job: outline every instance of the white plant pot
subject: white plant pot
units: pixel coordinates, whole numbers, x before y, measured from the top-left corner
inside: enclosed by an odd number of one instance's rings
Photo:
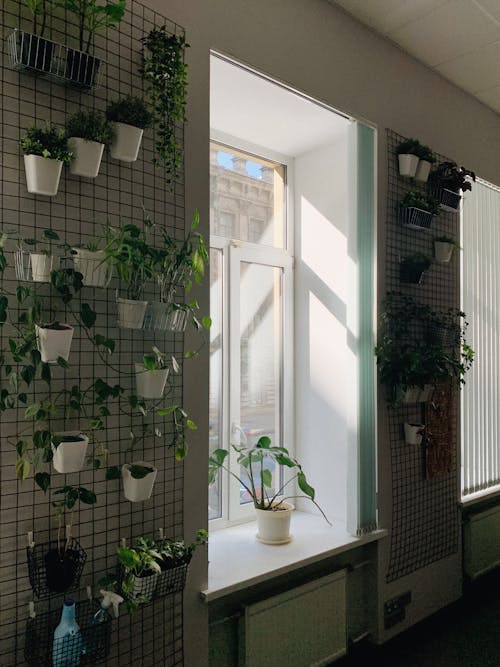
[[[77,248],[72,248],[74,268],[83,275],[83,284],[87,286],[100,287],[105,287],[107,282],[108,276],[107,264],[106,264],[104,251],[93,251]]]
[[[70,173],[76,175],[91,178],[95,178],[98,174],[104,149],[104,144],[88,140],[78,137],[69,137],[68,142],[69,146],[75,157],[73,161],[70,165]]]
[[[434,390],[434,386],[432,385],[426,384],[423,389],[420,390],[418,401],[421,402],[429,402],[432,398],[432,397]]]
[[[187,314],[185,310],[174,308],[171,303],[157,302],[150,302],[148,306],[145,318],[144,328],[150,330],[184,332],[188,321]]]
[[[112,158],[127,162],[132,162],[137,160],[139,150],[143,134],[143,129],[123,123],[117,122],[113,124],[115,132],[115,137],[110,147],[110,154]]]
[[[136,383],[137,395],[146,399],[157,399],[162,398],[168,376],[169,370],[168,368],[153,370],[148,370],[144,368],[143,364],[139,363],[135,363]]]
[[[136,479],[132,477],[128,466],[132,464],[124,464],[122,467],[122,478],[125,498],[132,502],[139,502],[147,500],[151,497],[152,492],[157,473],[157,468],[143,461],[133,462],[133,465],[143,466],[153,468],[153,472],[149,473],[141,479]]]
[[[24,161],[28,193],[52,196],[57,194],[63,163],[63,161],[46,158],[36,155],[24,155]]]
[[[399,168],[399,172],[401,176],[411,177],[415,177],[419,161],[418,156],[411,154],[398,154]]]
[[[64,329],[59,330],[49,329],[35,325],[37,345],[41,355],[41,361],[47,363],[57,363],[57,359],[61,357],[67,361],[69,356],[74,329],[70,325],[62,324]]]
[[[35,282],[50,282],[50,276],[53,266],[53,256],[39,253],[30,253],[30,259],[32,274],[32,280]]]
[[[140,577],[134,576],[134,582],[132,594],[132,598],[136,598],[145,597],[150,601],[154,596],[157,587],[159,574],[154,572],[152,575],[145,577]]]
[[[434,241],[434,245],[435,257],[436,261],[443,263],[449,263],[452,257],[454,245],[446,242]]]
[[[85,458],[88,446],[89,440],[87,436],[77,431],[75,432],[67,432],[55,434],[60,437],[67,436],[77,436],[82,439],[76,442],[60,442],[58,446],[51,444],[53,455],[53,466],[56,471],[62,473],[68,473],[77,472],[83,469],[85,462]]]
[[[117,298],[118,310],[118,326],[124,328],[141,329],[143,325],[147,305],[147,301],[139,301]]]
[[[418,163],[417,169],[415,175],[415,180],[422,182],[427,182],[429,175],[431,167],[431,163],[429,161],[420,159]]]
[[[419,402],[419,398],[421,391],[420,387],[416,386],[412,386],[407,388],[403,400],[404,403],[415,403]]]
[[[291,514],[295,507],[291,503],[283,502],[279,507],[285,508],[278,511],[256,509],[257,523],[258,532],[257,539],[261,542],[274,545],[285,544],[291,541],[290,528]]]
[[[416,424],[404,423],[405,442],[410,445],[421,445],[423,437],[422,432],[426,425],[420,424]]]

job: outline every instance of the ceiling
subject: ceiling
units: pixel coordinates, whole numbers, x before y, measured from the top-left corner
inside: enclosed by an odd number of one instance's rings
[[[405,51],[496,111],[500,113],[500,0],[329,0],[333,4],[341,6],[345,11],[401,47]]]

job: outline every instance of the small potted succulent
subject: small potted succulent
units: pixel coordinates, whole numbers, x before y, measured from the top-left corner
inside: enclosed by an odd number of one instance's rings
[[[24,153],[24,161],[28,193],[39,194],[54,197],[57,193],[63,164],[70,164],[74,156],[69,149],[66,135],[63,129],[48,125],[45,129],[34,126],[27,129],[20,142],[21,147]]]
[[[397,146],[396,151],[398,158],[399,172],[401,176],[411,177],[415,176],[419,161],[418,151],[420,144],[417,139],[408,139],[403,141]]]
[[[138,461],[129,464],[127,463],[122,466],[122,476],[124,491],[124,495],[126,499],[132,502],[140,502],[150,499],[158,471],[157,468],[143,461]]]
[[[138,396],[145,399],[160,399],[163,395],[169,372],[165,359],[165,354],[161,352],[156,346],[153,346],[152,353],[144,355],[142,363],[135,363],[136,385]]]
[[[412,445],[418,445],[422,444],[423,434],[425,430],[425,425],[420,423],[412,423],[404,422],[405,443]]]
[[[209,485],[216,481],[221,468],[237,479],[252,501],[256,511],[258,532],[257,537],[261,542],[268,544],[285,544],[291,540],[290,529],[291,514],[295,507],[286,500],[300,497],[310,499],[319,510],[327,522],[330,523],[324,513],[315,500],[315,490],[309,484],[299,462],[290,456],[289,452],[283,447],[273,447],[269,437],[263,435],[253,447],[231,445],[237,456],[237,462],[241,477],[233,472],[226,461],[229,451],[225,449],[217,449],[209,456]],[[295,474],[282,486],[273,484],[273,472],[280,466],[284,466]],[[285,495],[285,486],[296,480],[302,494]]]
[[[411,190],[405,194],[400,204],[399,209],[400,220],[403,225],[408,227],[422,229],[429,229],[432,222],[433,216],[439,213],[439,205],[436,199],[426,193],[419,190]]]
[[[62,473],[67,473],[78,472],[83,469],[89,441],[89,437],[77,431],[72,431],[53,434],[51,441],[51,446],[53,457],[52,461],[55,471]]]
[[[113,125],[115,136],[110,148],[110,154],[112,158],[127,162],[136,162],[144,130],[149,127],[152,121],[152,117],[144,102],[140,97],[128,96],[112,102],[111,102],[106,111],[107,118]]]
[[[451,212],[457,212],[460,206],[461,196],[460,192],[472,191],[472,182],[475,182],[476,177],[474,172],[466,169],[462,166],[458,167],[457,163],[449,161],[440,164],[431,172],[430,179],[439,202],[442,209]]]
[[[68,118],[66,126],[69,147],[75,156],[70,166],[70,173],[76,175],[94,179],[98,174],[105,146],[109,145],[113,138],[113,130],[103,114],[97,111],[79,111]]]
[[[52,364],[58,364],[60,359],[66,362],[68,361],[74,330],[72,326],[68,324],[62,324],[58,322],[54,322],[46,325],[35,325],[35,330],[38,349],[41,355],[42,362]]]
[[[449,263],[453,255],[453,252],[459,247],[453,238],[445,236],[441,236],[434,239],[434,253],[436,261],[442,263]]]
[[[418,166],[415,175],[415,180],[425,183],[428,179],[432,165],[436,162],[436,158],[431,148],[425,145],[420,144],[417,148],[417,152],[419,159]]]
[[[403,258],[400,264],[400,278],[401,282],[416,284],[420,284],[424,272],[430,268],[431,264],[431,259],[421,253],[417,253]]]

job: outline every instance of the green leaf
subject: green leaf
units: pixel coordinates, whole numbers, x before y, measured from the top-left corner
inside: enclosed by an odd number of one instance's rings
[[[267,436],[261,436],[258,441],[256,445],[257,448],[269,448],[271,445],[271,441],[269,437]]]
[[[310,486],[307,482],[305,475],[301,470],[297,476],[297,480],[300,490],[313,500],[315,496],[315,492],[314,488]]]
[[[107,468],[106,473],[106,477],[105,475],[106,480],[113,480],[120,479],[121,475],[121,470],[119,466],[115,466]]]
[[[128,468],[132,477],[135,479],[142,479],[146,477],[146,476],[154,471],[154,469],[150,467],[138,465],[129,465]]]
[[[212,321],[211,317],[207,316],[203,316],[201,321],[204,328],[208,330],[210,329],[212,325]]]
[[[8,299],[6,296],[0,296],[0,325],[1,325],[5,323],[7,319]]]
[[[187,419],[186,424],[187,428],[191,430],[197,430],[198,427],[197,426],[194,421],[190,420],[192,419]]]
[[[50,385],[51,383],[51,372],[50,365],[47,363],[42,363],[41,370],[41,379],[45,381],[46,383]]]
[[[25,418],[27,418],[34,417],[38,412],[41,408],[41,404],[39,403],[35,403],[27,407],[24,414]]]
[[[26,452],[28,448],[28,443],[25,441],[21,440],[17,442],[16,447],[16,451],[19,457],[22,458]]]
[[[69,368],[69,363],[63,357],[59,356],[57,359],[57,364],[61,367],[66,369]]]
[[[35,475],[35,481],[38,486],[45,492],[47,491],[50,485],[50,474],[49,474],[45,472],[40,472]]]
[[[79,490],[79,498],[82,503],[90,505],[95,504],[97,500],[95,493],[83,487],[79,487],[78,492]]]
[[[166,416],[173,413],[177,408],[179,406],[172,406],[165,408],[161,408],[157,410],[157,415],[160,416]]]
[[[143,361],[144,367],[148,370],[155,370],[157,366],[156,359],[154,355],[144,355],[143,357]]]
[[[17,461],[16,468],[16,476],[22,481],[28,477],[30,470],[30,462],[25,459],[21,459]]]
[[[267,469],[263,469],[261,472],[261,476],[262,484],[266,487],[270,488],[272,485],[272,473],[271,471]]]
[[[82,303],[80,311],[80,315],[83,323],[87,329],[92,327],[95,323],[97,316],[96,312],[86,303]]]
[[[50,229],[44,229],[43,231],[43,235],[46,239],[53,240],[60,240],[60,238],[58,234],[53,230],[49,228]]]

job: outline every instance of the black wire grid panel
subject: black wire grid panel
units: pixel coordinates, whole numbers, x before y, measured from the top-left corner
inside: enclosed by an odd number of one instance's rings
[[[23,238],[40,238],[43,229],[52,228],[67,244],[85,243],[97,236],[102,225],[108,222],[115,226],[132,222],[141,225],[144,207],[153,219],[167,226],[176,239],[185,237],[184,173],[182,168],[172,188],[166,182],[162,168],[152,165],[155,138],[152,130],[146,130],[138,160],[132,163],[114,161],[106,153],[97,179],[73,177],[65,167],[56,197],[35,196],[27,192],[19,140],[26,127],[52,122],[63,126],[68,115],[80,109],[105,110],[109,102],[127,94],[144,95],[144,83],[138,71],[141,60],[141,38],[154,28],[165,25],[169,34],[183,35],[182,28],[134,0],[128,0],[126,13],[119,26],[95,37],[95,54],[102,60],[101,87],[91,92],[65,86],[53,79],[19,72],[10,67],[8,37],[16,27],[30,31],[23,4],[17,0],[4,0],[0,9],[2,32],[0,143],[1,164],[0,195],[0,229],[16,230]],[[160,417],[152,411],[145,417],[127,415],[126,398],[110,402],[105,431],[96,431],[89,446],[90,452],[104,446],[109,452],[108,462],[98,470],[89,465],[82,472],[63,475],[52,470],[51,490],[68,484],[87,487],[97,494],[97,505],[76,505],[73,512],[73,534],[88,556],[75,598],[83,598],[82,592],[90,584],[96,594],[100,577],[116,570],[116,549],[123,537],[132,542],[138,536],[152,534],[161,527],[172,540],[183,538],[183,465],[176,462],[169,446],[173,436],[172,417]],[[27,532],[32,532],[35,544],[48,544],[58,539],[52,502],[58,498],[50,489],[46,494],[34,484],[32,474],[22,483],[15,477],[16,453],[13,444],[34,425],[24,417],[24,409],[12,409],[1,414],[0,435],[0,666],[11,667],[25,664],[25,631],[28,620],[28,604],[33,598],[26,559]],[[105,367],[81,329],[76,325],[67,369],[52,367],[52,386],[55,391],[77,384],[89,385],[97,378],[134,390],[133,364],[155,345],[182,364],[184,353],[183,334],[167,331],[117,328],[116,285],[114,280],[108,288],[84,287],[76,299],[90,304],[97,314],[94,332],[117,341],[110,367]],[[119,619],[113,621],[107,666],[170,666],[183,664],[182,593],[162,598],[130,615],[123,609]],[[145,425],[148,430],[134,449],[133,459],[147,461],[159,470],[150,500],[133,504],[125,500],[119,480],[105,481],[105,467],[127,463],[131,432],[140,433]],[[75,47],[76,28],[70,15],[58,9],[57,17],[49,17],[46,36],[59,43]],[[56,594],[34,601],[38,620],[46,613],[60,613],[64,596]],[[182,405],[182,374],[171,374],[166,403]],[[18,284],[13,251],[5,252],[9,264],[4,274],[4,288],[13,294]],[[50,285],[36,282],[30,287],[53,303]],[[35,382],[30,400],[46,397],[46,385]],[[78,420],[61,418],[61,431],[81,428]],[[0,348],[4,348],[12,332],[8,324],[0,328]],[[176,130],[178,144],[183,147],[184,131],[181,123]],[[17,321],[15,299],[11,299],[11,318]],[[60,311],[57,318],[68,321],[72,315]],[[154,300],[153,286],[145,298]]]
[[[427,472],[425,447],[405,444],[403,423],[425,423],[424,403],[403,405],[396,409],[388,408],[392,485],[392,518],[390,555],[386,581],[391,582],[457,552],[459,545],[459,520],[456,500],[457,486],[457,409],[459,390],[455,387],[452,392],[451,439],[451,465],[448,472],[429,478]],[[397,147],[405,138],[391,130],[387,130],[388,179],[386,237],[386,289],[406,294],[437,311],[459,308],[459,259],[456,252],[450,264],[433,262],[419,284],[401,283],[400,278],[400,262],[402,258],[418,253],[433,257],[433,238],[444,235],[459,239],[459,214],[443,210],[433,218],[428,230],[407,226],[401,216],[400,203],[407,191],[416,189],[428,192],[429,185],[399,175]],[[437,156],[438,162],[448,160],[442,156]]]

